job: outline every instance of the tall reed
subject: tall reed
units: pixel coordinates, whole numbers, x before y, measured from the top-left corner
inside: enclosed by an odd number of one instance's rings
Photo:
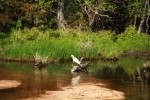
[[[115,57],[119,56],[122,52],[127,51],[148,50],[150,50],[150,36],[145,34],[138,34],[135,28],[131,26],[127,28],[125,32],[120,34],[121,35],[113,35],[111,31],[106,31],[104,30],[96,33],[90,32],[82,32],[74,30],[68,30],[64,31],[56,30],[52,30],[48,29],[44,31],[42,31],[36,28],[20,30],[20,29],[16,30],[12,30],[10,37],[6,38],[4,43],[0,46],[1,54],[1,55],[12,58],[20,58],[18,59],[26,58],[26,59],[30,58],[34,58],[34,54],[37,52],[44,56],[48,56],[49,54],[49,60],[66,59],[70,58],[71,53],[72,54],[79,58],[80,57],[95,58],[99,56],[108,57]],[[0,43],[2,43],[1,39]]]

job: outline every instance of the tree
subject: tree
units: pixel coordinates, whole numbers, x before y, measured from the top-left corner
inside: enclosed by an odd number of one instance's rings
[[[148,8],[147,10],[148,1],[150,0],[143,0],[142,2],[141,0],[142,12],[143,12],[141,16],[141,20],[138,28],[138,33],[142,33],[141,32],[143,28],[144,23],[146,15]]]
[[[82,11],[81,4],[78,0],[65,0],[65,10],[64,14],[65,20],[67,23],[67,28],[72,28],[80,30],[87,30],[87,22],[84,17],[85,17]]]
[[[150,4],[149,0],[133,0],[135,1],[130,1],[128,6],[130,17],[133,17],[134,19],[134,26],[137,26],[138,30],[138,33],[141,33],[143,30],[144,32],[144,23],[145,25],[147,28],[146,27],[145,32],[149,33],[148,32],[149,28],[149,22],[148,24],[150,11],[149,2]],[[138,25],[137,21],[138,22],[137,18],[138,19],[140,20]]]
[[[64,15],[64,0],[58,0],[58,10],[57,14],[58,28],[64,30],[65,30],[65,26]]]
[[[94,27],[98,27],[102,27],[103,29],[103,20],[101,19],[106,18],[108,18],[105,20],[109,19],[108,20],[112,17],[109,16],[110,13],[107,12],[112,12],[114,9],[115,8],[113,4],[112,4],[106,0],[84,0],[85,1],[82,1],[81,5],[82,7],[82,11],[85,11],[82,13],[85,13],[86,14],[89,26],[91,29],[92,30],[94,30]],[[101,26],[98,25],[98,26],[97,25],[99,22]]]
[[[5,32],[10,31],[11,27],[14,26],[14,23],[21,15],[23,13],[20,8],[21,8],[23,2],[16,1],[12,0],[14,1],[10,0],[0,0],[0,31]]]
[[[16,27],[18,20],[21,22],[21,28],[28,27],[28,28],[37,27],[41,29],[45,29],[49,28],[56,29],[56,28],[64,30],[67,28],[73,28],[81,30],[85,30],[98,31],[104,29],[108,29],[113,31],[117,33],[120,33],[124,31],[125,27],[126,27],[130,24],[132,24],[137,28],[139,33],[143,32],[147,32],[148,34],[149,26],[149,17],[150,13],[149,0],[20,0],[0,0],[0,31],[3,32],[7,32],[11,30],[12,28]]]

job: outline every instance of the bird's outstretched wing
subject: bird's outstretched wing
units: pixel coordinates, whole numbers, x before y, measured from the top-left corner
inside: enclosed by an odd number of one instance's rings
[[[73,56],[75,55],[71,55],[71,56],[73,60],[73,62],[74,62],[79,65],[82,63],[75,57]]]

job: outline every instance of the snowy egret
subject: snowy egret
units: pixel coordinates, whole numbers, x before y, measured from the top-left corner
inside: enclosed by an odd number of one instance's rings
[[[83,58],[79,61],[76,57],[73,56],[75,55],[71,55],[71,56],[73,60],[73,62],[77,63],[79,66],[81,63],[81,61]]]

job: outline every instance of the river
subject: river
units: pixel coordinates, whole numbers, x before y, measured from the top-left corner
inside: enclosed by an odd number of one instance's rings
[[[94,83],[102,83],[107,85],[107,87],[115,90],[124,92],[126,100],[149,100],[150,98],[150,87],[149,82],[146,82],[140,79],[138,79],[139,76],[138,71],[146,61],[146,60],[142,59],[132,58],[121,58],[120,60],[116,62],[106,61],[101,61],[101,60],[90,62],[90,67],[89,65],[88,73],[72,74],[71,71],[72,66],[70,65],[73,63],[69,62],[61,63],[50,64],[49,63],[47,68],[42,70],[37,70],[39,69],[35,67],[33,63],[24,63],[4,62],[0,62],[0,80],[15,80],[21,82],[22,84],[16,88],[0,89],[0,100],[15,100],[26,99],[32,97],[34,97],[33,98],[45,93],[47,91],[53,91],[60,90],[60,88],[65,86],[91,82]]]

